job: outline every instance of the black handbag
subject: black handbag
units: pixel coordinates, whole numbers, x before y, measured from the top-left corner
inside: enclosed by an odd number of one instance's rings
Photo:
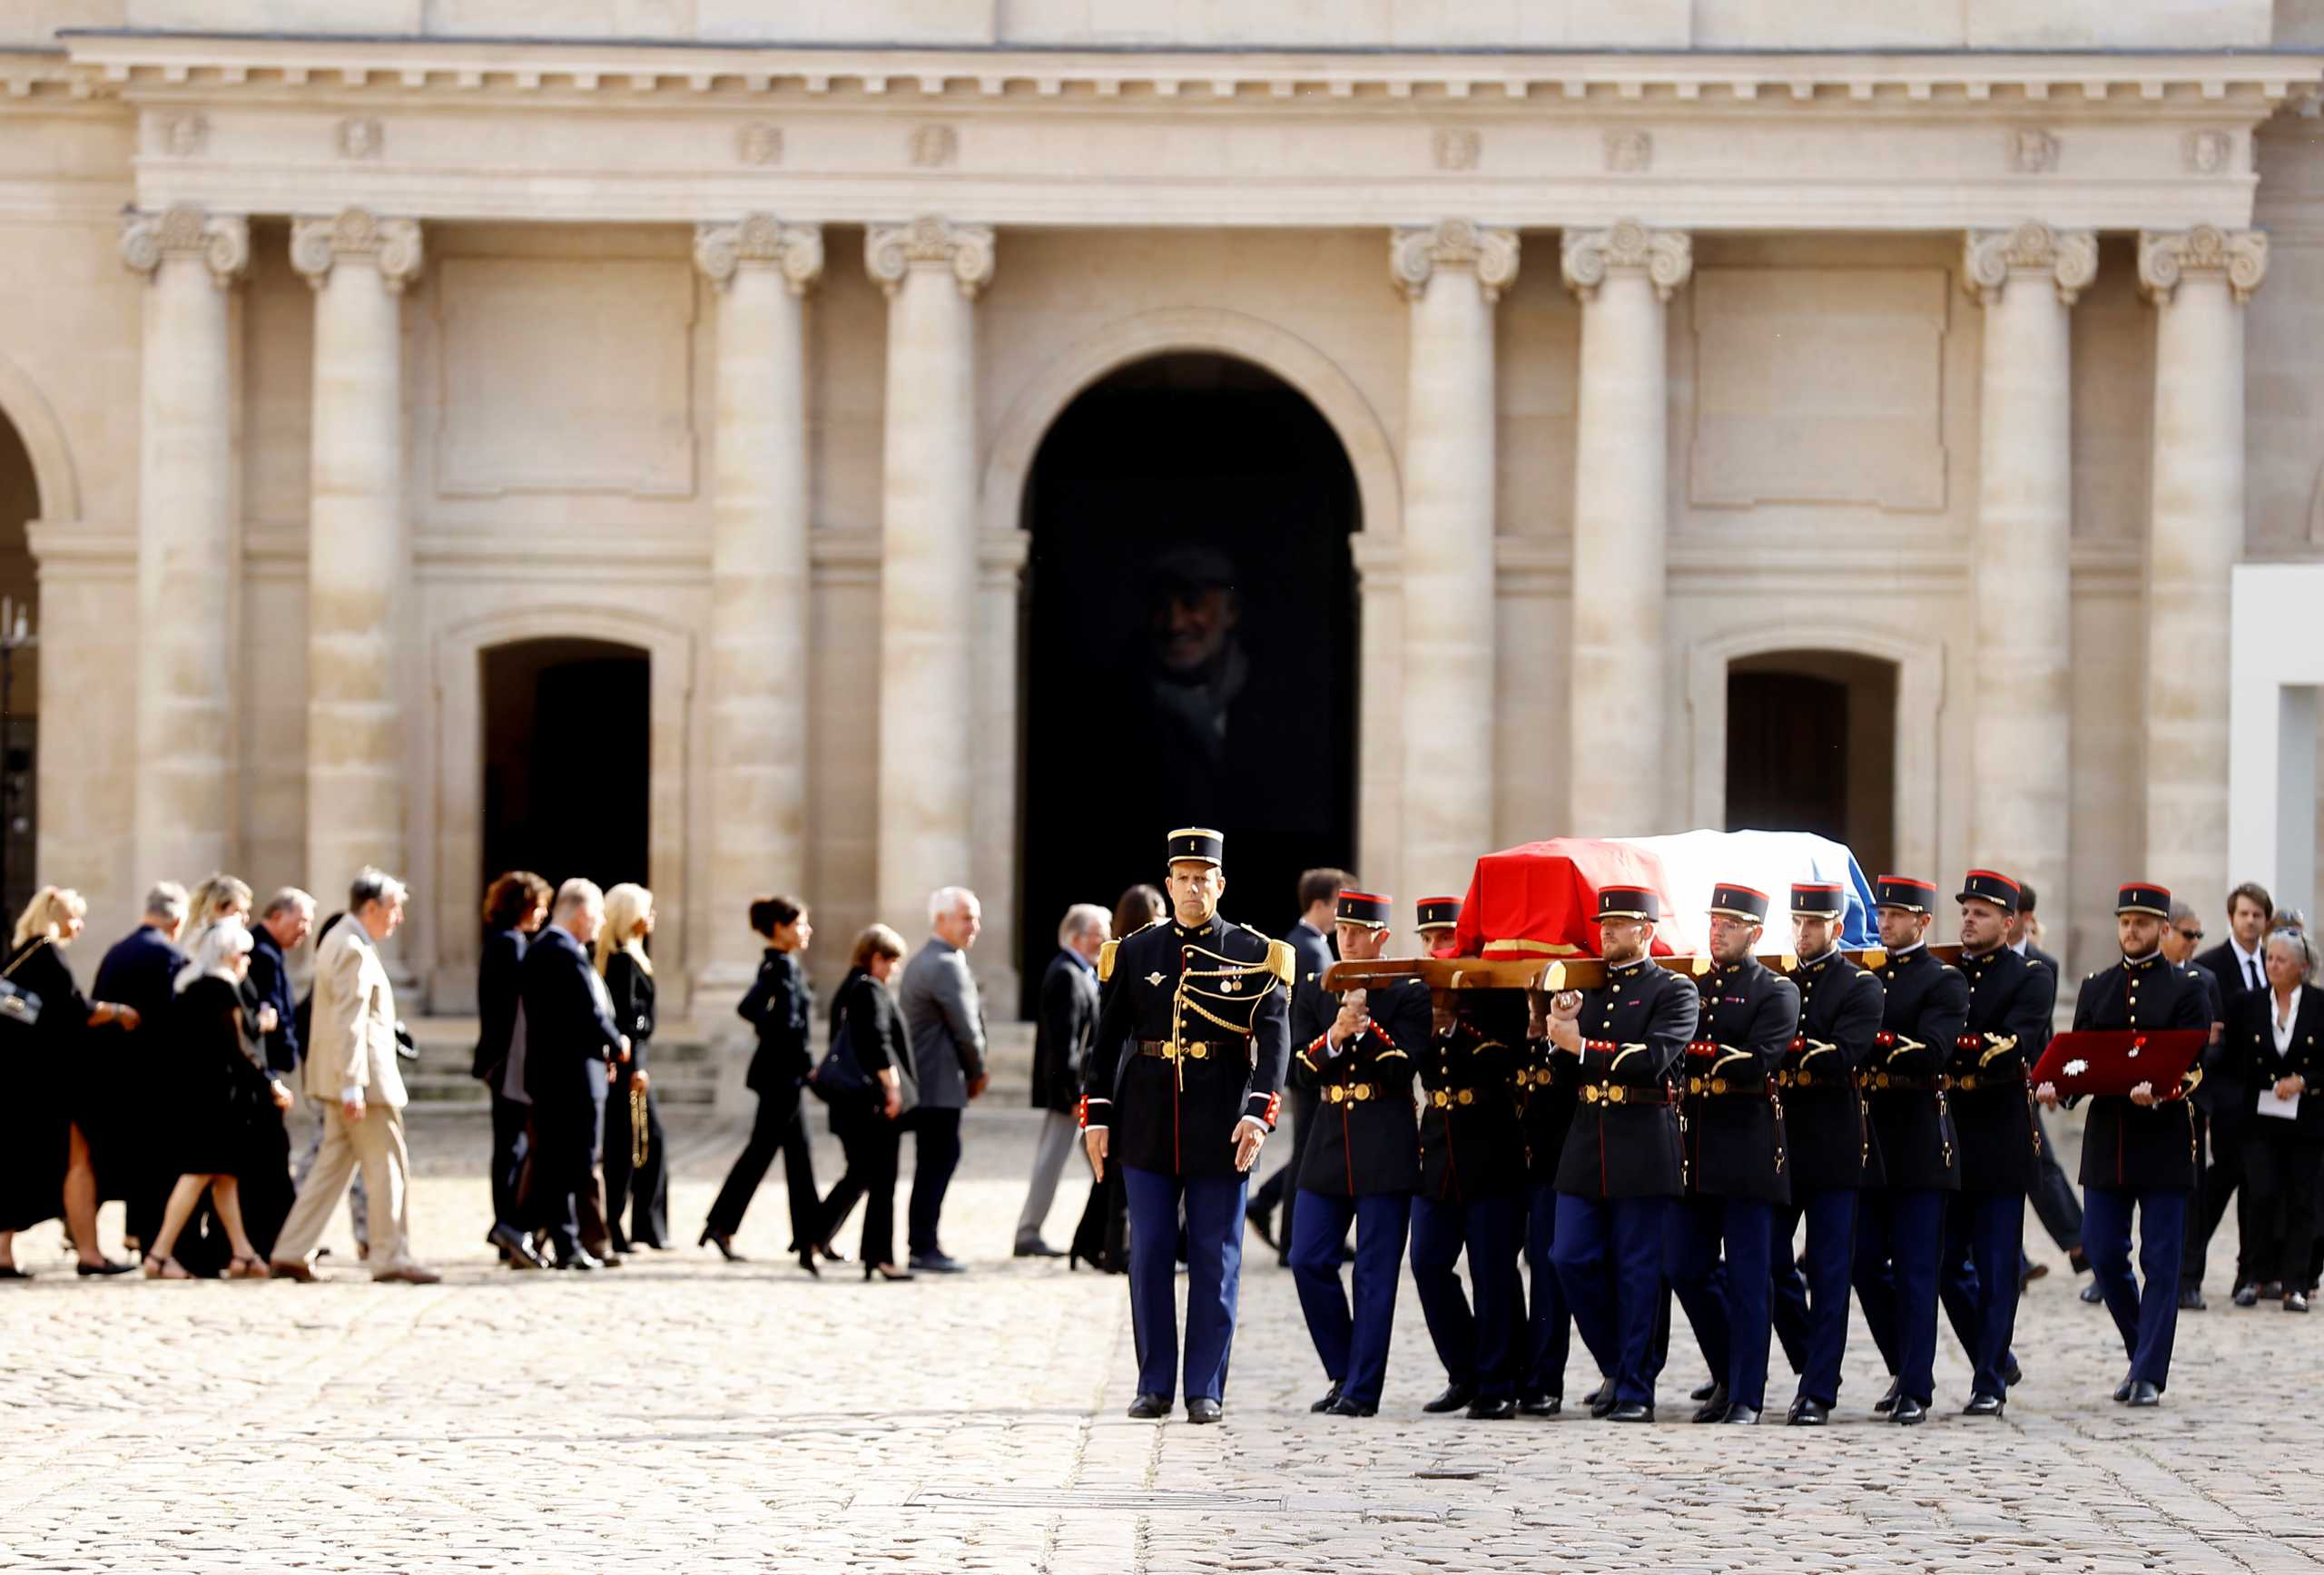
[[[822,1061],[814,1068],[807,1083],[812,1092],[827,1105],[837,1106],[863,1102],[870,1091],[872,1082],[854,1055],[849,1024],[842,1019]]]
[[[41,1012],[41,999],[37,994],[14,984],[8,976],[36,949],[31,946],[0,974],[0,1034],[17,1040],[36,1025]]]

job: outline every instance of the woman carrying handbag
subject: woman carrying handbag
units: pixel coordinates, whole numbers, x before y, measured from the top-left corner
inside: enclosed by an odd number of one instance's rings
[[[886,925],[872,924],[857,938],[848,974],[832,1007],[831,1050],[817,1071],[816,1088],[830,1105],[832,1127],[845,1153],[845,1170],[822,1205],[820,1237],[831,1241],[860,1196],[867,1202],[860,1254],[867,1282],[876,1275],[891,1282],[914,1278],[894,1262],[894,1200],[903,1117],[917,1102],[917,1085],[911,1047],[889,981],[900,967],[906,949],[900,936]]]

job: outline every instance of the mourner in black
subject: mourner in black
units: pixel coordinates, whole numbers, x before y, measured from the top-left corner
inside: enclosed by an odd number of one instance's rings
[[[1960,1188],[1960,1153],[1944,1086],[1944,1069],[1964,1029],[1970,993],[1962,974],[1929,955],[1925,944],[1937,891],[1932,882],[1885,874],[1875,887],[1880,934],[1888,957],[1878,973],[1886,991],[1881,1029],[1863,1079],[1882,1171],[1881,1183],[1860,1195],[1854,1280],[1866,1324],[1894,1378],[1889,1392],[1875,1408],[1908,1425],[1923,1422],[1933,1398],[1939,1276],[1947,1195]]]
[[[2132,1363],[2114,1397],[2136,1407],[2156,1405],[2167,1385],[2175,1330],[2185,1211],[2196,1177],[2196,1137],[2188,1096],[2202,1078],[2199,1066],[2163,1089],[2141,1082],[2127,1096],[2094,1096],[2085,1121],[2080,1177],[2084,1192],[2084,1246],[2104,1298]],[[2161,929],[2170,914],[2171,893],[2149,881],[2122,885],[2116,903],[2121,961],[2083,980],[2072,1026],[2079,1030],[2209,1029],[2208,994],[2192,970],[2170,963],[2160,950]],[[2141,1285],[2130,1268],[2132,1211],[2139,1214]],[[2045,1082],[2035,1093],[2045,1106],[2061,1102],[2056,1087]]]
[[[1576,1327],[1607,1380],[1595,1410],[1622,1422],[1652,1421],[1656,1327],[1663,1304],[1662,1256],[1667,1216],[1685,1189],[1675,1077],[1699,1016],[1699,998],[1691,983],[1651,962],[1649,950],[1660,907],[1657,892],[1641,888],[1611,886],[1600,890],[1596,917],[1609,979],[1598,989],[1561,993],[1553,1003],[1547,1038],[1569,1067],[1578,1066],[1578,1105],[1559,1161],[1552,1263]]]
[[[1084,1077],[1085,1145],[1100,1180],[1108,1165],[1120,1166],[1130,1215],[1130,1279],[1140,1380],[1128,1414],[1150,1420],[1167,1415],[1179,1375],[1174,1252],[1183,1200],[1189,1282],[1184,1378],[1189,1422],[1218,1421],[1235,1325],[1248,1174],[1277,1114],[1287,1055],[1285,991],[1295,968],[1292,949],[1219,916],[1224,840],[1215,830],[1189,828],[1169,833],[1167,854],[1172,916],[1108,945],[1099,957],[1104,1004]]]
[[[525,1024],[525,1088],[532,1103],[531,1157],[533,1217],[547,1233],[559,1268],[596,1269],[602,1262],[583,1239],[584,1217],[596,1216],[596,1171],[601,1147],[608,1071],[628,1047],[588,952],[604,918],[602,896],[593,884],[568,881],[551,921],[528,946],[520,967],[521,1002]]]
[[[2181,1263],[2180,1304],[2182,1310],[2201,1310],[2209,1245],[2244,1180],[2242,1161],[2254,1117],[2253,1091],[2232,1083],[2233,1071],[2224,1065],[2207,1075],[2193,1098],[2198,1138],[2198,1185],[2190,1198],[2187,1239]],[[2267,990],[2264,948],[2275,914],[2272,898],[2263,885],[2244,881],[2230,891],[2227,901],[2228,935],[2218,944],[2191,957],[2213,979],[2213,1019],[2223,1038],[2230,1012],[2246,998]],[[2162,938],[2165,951],[2178,960],[2194,950],[2185,939],[2185,925],[2192,923],[2194,942],[2203,938],[2200,920],[2191,910],[2171,920]],[[2240,1256],[2232,1288],[2239,1305],[2253,1280]],[[2240,1058],[2219,1058],[2224,1063],[2240,1063]]]
[[[1769,1302],[1777,1211],[1790,1203],[1784,1111],[1775,1078],[1796,1034],[1800,1007],[1797,987],[1758,960],[1756,954],[1768,905],[1767,894],[1732,882],[1715,887],[1709,928],[1712,970],[1699,979],[1700,1020],[1687,1052],[1683,1134],[1688,1162],[1688,1196],[1669,1216],[1665,1269],[1712,1375],[1713,1390],[1696,1414],[1697,1422],[1757,1423],[1763,1406],[1771,1322]]]
[[[1877,1181],[1879,1172],[1866,1099],[1857,1076],[1875,1056],[1885,997],[1879,980],[1839,950],[1847,891],[1836,882],[1795,883],[1789,891],[1795,961],[1792,977],[1800,992],[1801,1021],[1775,1079],[1783,1099],[1791,1203],[1778,1213],[1773,1264],[1773,1324],[1800,1383],[1786,1418],[1791,1425],[1825,1425],[1837,1399],[1845,1352],[1859,1188]],[[1789,1249],[1803,1219],[1807,1226],[1804,1255],[1795,1262]]]
[[[1344,993],[1330,1023],[1295,1049],[1293,1059],[1317,1086],[1320,1102],[1301,1158],[1289,1257],[1304,1315],[1331,1388],[1312,1409],[1346,1417],[1375,1414],[1380,1401],[1419,1160],[1412,1084],[1429,1037],[1428,987],[1413,979]],[[1344,889],[1337,899],[1335,928],[1342,959],[1369,961],[1382,956],[1390,935],[1391,899]],[[1353,1304],[1340,1276],[1342,1245],[1353,1226],[1355,1239]]]
[[[1946,1071],[1947,1096],[1962,1158],[1961,1193],[1948,1207],[1940,1290],[1943,1304],[1973,1368],[1972,1393],[1965,1415],[2001,1416],[2014,1362],[2009,1354],[2018,1298],[2026,1199],[2037,1178],[2039,1151],[2027,1074],[2047,1043],[2057,983],[2047,967],[2010,949],[2005,937],[2018,898],[2017,882],[1994,871],[1972,870],[1956,899],[1962,910],[1960,970],[1969,986],[1968,1011]]]
[[[714,1199],[698,1245],[714,1245],[728,1262],[744,1261],[731,1242],[760,1183],[778,1150],[783,1157],[793,1244],[801,1268],[820,1278],[816,1258],[822,1212],[815,1186],[802,1102],[805,1083],[812,1069],[809,1043],[813,1001],[797,954],[810,946],[813,931],[808,909],[786,896],[754,899],[748,911],[752,929],[767,941],[757,976],[735,1011],[754,1028],[757,1044],[746,1072],[746,1086],[759,1099],[751,1137]]]
[[[2311,1091],[2324,1078],[2324,995],[2313,984],[2315,952],[2303,932],[2284,928],[2264,942],[2266,989],[2242,993],[2231,1013],[2223,1048],[2223,1068],[2248,1108],[2238,1112],[2243,1193],[2239,1207],[2242,1260],[2251,1279],[2236,1290],[2238,1305],[2256,1305],[2263,1285],[2279,1284],[2284,1310],[2306,1313],[2316,1289],[2310,1249],[2317,1234],[2319,1162],[2324,1162],[2324,1098]]]
[[[655,924],[652,892],[625,881],[606,893],[607,920],[596,948],[596,965],[611,1001],[616,1024],[631,1042],[628,1059],[613,1069],[606,1106],[603,1176],[610,1245],[618,1254],[643,1247],[668,1248],[666,1143],[657,1101],[651,1095],[650,1048],[656,1024],[656,990],[652,964],[642,944]]]

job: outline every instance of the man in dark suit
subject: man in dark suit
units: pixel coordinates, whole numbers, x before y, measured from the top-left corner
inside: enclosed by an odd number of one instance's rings
[[[1052,1205],[1064,1166],[1079,1143],[1078,1105],[1081,1073],[1100,1008],[1095,960],[1111,936],[1111,914],[1092,903],[1073,904],[1059,927],[1059,950],[1049,964],[1042,980],[1033,1057],[1031,1103],[1046,1112],[1036,1148],[1029,1195],[1015,1229],[1014,1257],[1055,1257],[1063,1255],[1042,1240],[1041,1228]]]
[[[2251,1108],[2254,1091],[2240,1086],[2236,1079],[2222,1078],[2193,1095],[2201,1162],[2193,1197],[2190,1201],[2180,1289],[2181,1308],[2202,1310],[2201,1289],[2209,1243],[2243,1178],[2241,1155],[2245,1112]],[[2208,995],[2214,1048],[2221,1042],[2226,1019],[2246,996],[2265,990],[2264,939],[2274,915],[2272,901],[2265,888],[2248,881],[2235,888],[2227,901],[2230,936],[2191,959],[2212,987]],[[2200,921],[2190,908],[2181,919],[2176,911],[2163,935],[2164,952],[2172,961],[2183,963],[2203,934]],[[2234,1290],[2245,1286],[2244,1265],[2239,1261]]]
[[[2090,1268],[2082,1245],[2083,1205],[2055,1157],[2055,1147],[2045,1119],[2037,1106],[2034,1125],[2038,1150],[2030,1200],[2038,1218],[2055,1244],[2067,1254],[2070,1269],[2079,1276]],[[2030,960],[2046,966],[2054,980],[2064,978],[2058,958],[2032,942],[2037,893],[2032,883],[2020,881],[2018,911],[2010,918],[2006,934],[2009,949]],[[2047,1265],[2034,1263],[2020,1250],[2020,1286],[2047,1273]],[[2098,1300],[2095,1282],[2084,1288],[2085,1300]]]
[[[107,950],[95,975],[94,999],[131,1006],[144,1023],[162,1026],[173,999],[175,977],[187,960],[176,944],[189,909],[187,890],[174,881],[162,881],[149,889],[140,926]],[[145,1158],[153,1146],[140,1142],[126,1177],[106,1183],[106,1196],[113,1196],[116,1186],[125,1206],[124,1235],[142,1244],[154,1239],[175,1175],[172,1166],[162,1165],[168,1176],[148,1167]],[[134,1064],[149,1063],[172,1042],[169,1034],[148,1032],[134,1038],[130,1047]],[[145,1088],[169,1086],[164,1068],[146,1064],[139,1080]]]
[[[1302,916],[1285,938],[1295,954],[1296,971],[1291,995],[1291,1043],[1305,1045],[1336,1012],[1337,999],[1326,998],[1321,988],[1322,976],[1334,960],[1331,941],[1339,894],[1352,879],[1343,869],[1319,868],[1303,872],[1296,891]],[[1278,1262],[1287,1268],[1300,1166],[1319,1104],[1318,1086],[1313,1075],[1294,1059],[1285,1097],[1291,1117],[1291,1158],[1255,1191],[1246,1209],[1246,1217],[1261,1237],[1278,1249]],[[1272,1228],[1272,1216],[1280,1204],[1284,1219],[1279,1232]]]
[[[294,888],[283,888],[271,898],[251,933],[254,943],[243,991],[246,1006],[254,1007],[263,1026],[267,1008],[272,1010],[272,1026],[262,1032],[268,1071],[287,1083],[296,1083],[301,1057],[293,993],[285,956],[303,943],[313,924],[316,908],[311,895]],[[268,1107],[257,1117],[271,1161],[264,1169],[241,1176],[241,1201],[245,1228],[261,1256],[271,1257],[278,1233],[294,1201],[287,1113]]]
[[[527,948],[522,966],[522,1001],[526,1028],[525,1086],[533,1106],[533,1216],[549,1232],[557,1268],[592,1270],[606,1265],[581,1241],[582,1215],[596,1212],[595,1196],[609,1068],[629,1047],[614,1020],[608,998],[589,958],[588,949],[604,920],[604,894],[593,882],[568,880],[557,893],[551,921]]]

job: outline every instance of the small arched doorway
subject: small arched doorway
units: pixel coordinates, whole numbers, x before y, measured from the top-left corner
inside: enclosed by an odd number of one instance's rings
[[[1062,911],[1074,901],[1110,904],[1129,883],[1159,881],[1159,839],[1176,825],[1213,824],[1229,838],[1227,913],[1276,934],[1293,919],[1296,875],[1308,866],[1351,863],[1354,849],[1357,614],[1350,536],[1359,521],[1355,479],[1339,438],[1306,397],[1261,367],[1224,354],[1172,352],[1129,363],[1078,394],[1044,436],[1024,491],[1024,522],[1030,534],[1025,598],[1019,955],[1025,1013],[1031,1015]]]
[[[645,649],[600,639],[534,638],[492,646],[482,652],[482,881],[511,869],[533,870],[554,884],[579,875],[604,886],[649,880],[650,815],[651,657]]]
[[[0,416],[0,643],[11,647],[0,653],[0,911],[21,913],[36,886],[37,819],[35,756],[37,752],[39,678],[37,645],[15,645],[12,630],[20,622],[30,634],[37,635],[37,569],[30,546],[28,527],[43,512],[39,481],[29,449],[14,424]]]
[[[1895,865],[1897,667],[1893,662],[1845,651],[1796,650],[1764,653],[1732,660],[1727,673],[1726,828],[1807,831],[1846,843],[1868,875]]]

